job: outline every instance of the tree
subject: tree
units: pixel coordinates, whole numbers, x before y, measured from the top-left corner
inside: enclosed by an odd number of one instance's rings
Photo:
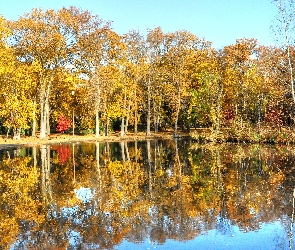
[[[165,90],[166,96],[170,102],[169,104],[173,111],[174,130],[174,134],[177,135],[178,123],[181,110],[184,105],[188,102],[189,98],[189,86],[191,82],[191,76],[188,72],[187,67],[188,60],[194,52],[205,50],[210,47],[210,43],[207,42],[186,31],[178,31],[174,33],[169,33],[165,35],[164,42],[164,49],[165,53],[163,57],[163,65],[166,71],[166,79]]]
[[[261,79],[262,79],[256,89],[259,89],[258,107],[257,114],[258,122],[258,126],[264,120],[268,107],[275,108],[279,108],[278,104],[282,105],[280,108],[281,110],[283,105],[284,119],[284,123],[289,125],[293,124],[293,99],[289,89],[289,80],[288,71],[286,70],[283,62],[286,54],[282,48],[274,47],[259,46],[257,50],[257,59],[255,63],[257,68],[257,72]]]
[[[147,58],[146,51],[146,44],[143,36],[137,31],[133,30],[128,33],[124,35],[122,39],[125,45],[124,56],[126,60],[123,64],[125,77],[126,81],[126,86],[128,82],[128,90],[127,97],[128,101],[125,125],[125,132],[127,132],[128,124],[132,118],[134,125],[134,133],[137,133],[139,117],[139,111],[141,108],[143,100],[143,92],[141,83],[142,83],[145,74],[144,70],[144,66],[146,63]]]
[[[249,122],[249,117],[248,113],[249,109],[249,104],[253,99],[252,92],[256,87],[253,88],[253,86],[260,86],[259,81],[255,76],[257,73],[255,64],[256,62],[251,57],[255,55],[256,50],[258,46],[256,39],[238,39],[234,45],[227,46],[222,50],[220,55],[222,64],[220,64],[221,71],[222,81],[224,85],[224,89],[225,101],[235,113],[236,121],[239,119],[240,126],[243,127],[243,121]]]
[[[50,99],[53,81],[56,72],[70,63],[75,51],[73,51],[73,44],[76,42],[75,37],[76,29],[75,24],[77,20],[75,15],[79,11],[72,6],[69,10],[64,8],[58,11],[55,11],[51,9],[44,11],[41,9],[35,9],[21,17],[16,21],[10,21],[10,25],[12,32],[12,39],[9,41],[15,50],[16,55],[20,61],[29,63],[36,62],[39,66],[39,71],[36,72],[39,105],[40,111],[40,138],[45,138],[50,132],[50,125],[49,121],[50,115]]]
[[[20,132],[21,128],[25,129],[29,128],[29,123],[33,116],[33,112],[36,110],[36,106],[32,100],[32,95],[35,88],[34,70],[35,66],[34,64],[29,64],[18,62],[16,59],[15,51],[7,45],[7,39],[11,32],[6,21],[0,16],[0,52],[1,56],[0,63],[0,73],[1,85],[0,94],[1,104],[0,115],[4,120],[4,126],[6,126],[8,130],[13,129],[14,137],[16,139],[20,139]]]
[[[278,8],[280,16],[279,16],[278,20],[279,24],[277,28],[278,28],[279,34],[283,39],[284,43],[284,46],[287,51],[287,66],[289,73],[289,77],[291,92],[293,100],[294,105],[295,103],[295,99],[294,80],[293,65],[291,55],[291,46],[295,44],[294,43],[295,41],[293,36],[292,38],[292,31],[293,33],[295,27],[294,16],[294,10],[295,10],[293,1],[291,0],[275,0],[275,2]]]
[[[11,31],[9,27],[7,22],[1,14],[0,16],[0,56],[1,54],[0,61],[0,75],[2,76],[13,71],[13,67],[15,62],[14,57],[13,51],[9,46],[8,48],[7,41],[8,37],[11,35]]]
[[[3,108],[1,109],[0,114],[4,119],[4,126],[8,127],[8,132],[11,128],[13,129],[14,139],[20,139],[20,129],[28,129],[30,121],[33,120],[33,115],[37,108],[33,101],[31,97],[32,90],[36,89],[35,88],[35,83],[30,72],[32,70],[32,66],[17,64],[14,72],[8,75],[8,79],[6,79],[5,84],[1,90],[3,98],[2,101]]]
[[[104,126],[105,130],[103,134],[108,135],[109,127],[110,120],[116,121],[118,119],[124,116],[126,112],[125,109],[126,106],[124,100],[125,93],[126,91],[124,78],[124,74],[118,65],[112,64],[107,64],[99,68],[95,74],[95,78],[99,78],[101,94],[100,95],[101,100],[100,105],[100,110],[99,114],[100,120],[104,121]],[[92,103],[88,103],[87,106],[92,107]]]
[[[147,131],[150,130],[151,109],[150,107],[152,102],[153,109],[154,123],[154,131],[158,132],[159,127],[160,123],[164,116],[163,106],[165,93],[164,92],[164,85],[165,81],[164,72],[165,70],[162,63],[162,58],[164,54],[164,34],[161,28],[159,27],[152,30],[148,30],[146,41],[147,45],[147,57],[148,55],[150,78],[148,84],[148,104],[149,110],[148,108],[147,123]]]
[[[191,55],[187,62],[186,67],[191,79],[190,88],[190,99],[188,113],[189,118],[186,122],[194,122],[194,124],[198,123],[203,126],[212,126],[214,130],[218,131],[220,126],[222,113],[222,108],[224,87],[221,78],[221,64],[218,52],[211,48],[197,51]]]
[[[79,17],[79,28],[76,35],[77,39],[77,45],[76,47],[79,52],[75,62],[76,67],[85,77],[88,81],[88,86],[89,92],[88,101],[94,109],[95,119],[95,133],[97,138],[99,135],[99,126],[100,115],[102,108],[102,82],[99,74],[100,68],[105,65],[110,64],[112,59],[114,59],[117,54],[120,47],[120,43],[118,34],[111,30],[110,23],[104,21],[97,16],[92,16],[90,12],[83,12]]]

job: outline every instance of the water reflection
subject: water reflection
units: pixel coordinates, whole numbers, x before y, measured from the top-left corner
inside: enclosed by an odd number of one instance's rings
[[[294,249],[293,233],[294,213],[294,184],[295,148],[288,146],[269,147],[258,145],[243,146],[239,145],[198,145],[186,140],[175,141],[171,140],[164,141],[152,140],[152,141],[109,143],[45,145],[41,147],[1,150],[0,185],[0,249],[145,249],[149,248],[166,249]]]

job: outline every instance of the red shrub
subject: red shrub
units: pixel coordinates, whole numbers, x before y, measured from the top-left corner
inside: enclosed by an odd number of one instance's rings
[[[59,133],[64,133],[67,129],[71,127],[70,121],[62,114],[63,115],[59,115],[57,123],[56,131],[61,132]]]

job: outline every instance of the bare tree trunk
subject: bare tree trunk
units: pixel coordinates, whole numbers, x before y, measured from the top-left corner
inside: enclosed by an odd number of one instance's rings
[[[153,99],[153,111],[154,125],[154,132],[157,133],[158,131],[157,116],[155,101]]]
[[[47,136],[51,135],[50,134],[50,97],[49,92],[50,94],[51,83],[50,85],[53,75],[51,75],[50,77],[49,84],[48,82],[45,94],[45,108],[46,118],[45,123],[46,121],[46,126]]]
[[[8,128],[7,129],[6,133],[6,137],[5,141],[7,141],[9,137],[9,133],[11,129],[10,127]]]
[[[40,104],[40,138],[46,138],[46,120],[45,103],[45,96],[43,96],[42,92],[44,91],[41,91]]]
[[[260,135],[261,131],[261,101],[260,96],[259,94],[258,107],[258,132]]]
[[[50,110],[49,97],[50,86],[45,87],[44,85],[42,88],[41,86],[40,99],[40,138],[46,138],[46,136],[50,134],[49,115]]]
[[[136,135],[138,131],[138,120],[137,122],[138,116],[138,112],[137,108],[138,110],[138,104],[136,99],[135,101],[135,105],[134,120],[134,134]],[[135,98],[137,98],[136,92],[137,93],[135,89]]]
[[[128,104],[128,106],[126,118],[125,123],[125,129],[124,127],[125,131],[125,135],[128,131],[128,127],[129,117],[131,105],[131,101],[129,99]]]
[[[283,28],[285,37],[285,45],[287,49],[287,55],[288,65],[290,77],[291,91],[292,95],[293,103],[295,103],[295,99],[294,82],[293,70],[290,52],[290,41],[289,43],[290,35],[290,19],[292,18],[287,16],[287,12],[286,7],[280,0],[276,0],[277,5],[281,15],[283,24]]]
[[[97,83],[93,86],[95,86],[97,91],[96,94],[97,94],[96,99],[95,107],[96,111],[95,116],[96,114],[96,119],[95,132],[95,136],[96,138],[100,136],[100,124],[99,111],[101,111],[100,105],[101,103],[101,89],[100,82],[99,78],[95,78],[97,77],[93,78],[93,79],[97,79]]]
[[[137,116],[138,118],[137,109],[138,108],[136,108],[134,116],[135,116],[134,120],[135,118],[134,131],[135,136],[136,135],[138,131],[138,123],[137,118],[138,120]]]
[[[125,134],[125,116],[124,114],[121,118],[121,131],[120,135],[122,138]],[[126,111],[126,107],[127,97],[126,90],[124,89],[124,111]]]
[[[217,99],[216,117],[217,118],[216,121],[216,131],[219,131],[220,127],[220,119],[221,113],[220,115],[221,103],[221,99],[223,91],[223,86],[221,82],[220,81],[219,91]]]
[[[51,84],[53,77],[53,73],[50,74],[52,75],[46,76],[41,80],[40,93],[40,138],[46,138],[47,135],[50,135],[50,119],[49,121],[50,115],[50,96]]]
[[[100,133],[99,135],[99,128],[100,124],[99,113],[97,109],[96,111],[96,119],[95,126],[96,124],[95,131],[95,136],[96,138],[99,137]]]
[[[159,131],[160,117],[159,113],[158,115],[157,113],[157,133]]]
[[[158,144],[158,140],[154,140],[154,170],[158,169],[157,168],[157,156]]]
[[[50,134],[50,110],[49,103],[49,99],[46,99],[45,107],[46,117],[46,133],[48,137]]]
[[[36,104],[36,100],[34,100],[34,108],[33,112],[32,127],[32,136],[35,137],[36,137],[36,113],[35,108]]]
[[[104,135],[107,136],[108,136],[109,124],[109,117],[107,117],[106,120],[105,128]]]
[[[125,134],[125,133],[124,130],[125,132],[124,127],[124,123],[125,125],[124,121],[124,117],[122,117],[121,120],[121,131],[120,135],[122,138]]]
[[[13,139],[16,140],[20,140],[20,128],[14,128],[13,131]]]
[[[178,122],[180,110],[181,100],[180,85],[178,85],[178,97],[177,106],[176,115],[175,122],[174,133],[175,137],[178,133],[177,131],[178,127]]]
[[[151,112],[151,103],[149,102],[151,102],[150,98],[151,100],[150,85],[150,79],[149,77],[148,86],[148,93],[147,108],[147,124],[146,135],[149,136],[151,135],[150,128]]]

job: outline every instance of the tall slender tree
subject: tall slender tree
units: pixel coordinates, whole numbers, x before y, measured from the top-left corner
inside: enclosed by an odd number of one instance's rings
[[[294,47],[295,43],[295,37],[291,37],[294,32],[295,24],[294,18],[295,8],[294,1],[292,0],[274,0],[277,6],[279,11],[278,24],[276,27],[279,35],[282,39],[285,48],[287,52],[286,54],[287,66],[289,72],[290,90],[292,95],[293,103],[295,104],[294,78],[293,65],[291,55],[291,47]]]

